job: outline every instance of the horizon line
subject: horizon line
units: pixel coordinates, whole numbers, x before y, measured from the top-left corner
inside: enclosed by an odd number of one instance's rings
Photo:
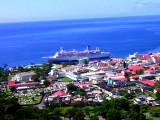
[[[29,21],[31,20],[27,21],[23,21],[11,22],[0,22],[0,24],[7,24],[20,23],[24,23],[39,22],[45,22],[60,21],[64,21],[79,20],[83,20],[96,19],[100,19],[115,18],[126,18],[130,17],[128,18],[135,17],[147,17],[151,16],[149,17],[154,16],[160,16],[159,14],[157,15],[158,14],[154,15],[140,15],[126,16],[119,16],[105,17],[100,17],[94,18],[96,17],[84,18],[77,18],[73,19],[75,18],[71,19],[73,18],[64,19],[50,20],[35,20]]]

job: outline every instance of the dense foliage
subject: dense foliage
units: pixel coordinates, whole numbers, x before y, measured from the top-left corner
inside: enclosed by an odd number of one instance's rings
[[[113,99],[109,100],[103,99],[105,100],[101,103],[84,103],[80,102],[68,105],[63,102],[57,103],[53,102],[49,105],[48,105],[43,109],[39,109],[35,106],[31,107],[24,107],[19,105],[18,103],[18,99],[14,97],[8,97],[10,96],[4,93],[0,93],[0,103],[1,101],[0,108],[0,119],[5,120],[26,120],[30,119],[49,120],[59,120],[63,118],[69,118],[75,120],[83,120],[84,118],[97,119],[100,115],[108,120],[119,120],[123,119],[128,120],[145,120],[145,115],[143,115],[140,111],[140,106],[136,105],[134,105],[130,106],[129,102],[127,100],[123,99]]]

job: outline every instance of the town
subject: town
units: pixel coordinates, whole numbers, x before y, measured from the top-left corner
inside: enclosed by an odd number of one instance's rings
[[[46,105],[50,105],[54,103],[60,104],[59,103],[63,102],[67,105],[80,102],[89,104],[94,102],[99,103],[103,102],[105,99],[109,100],[123,98],[127,100],[132,104],[141,105],[139,106],[148,105],[155,107],[160,106],[160,52],[154,52],[147,54],[143,54],[135,53],[125,58],[111,58],[104,60],[95,60],[91,61],[87,58],[80,59],[78,64],[72,63],[59,63],[55,61],[51,63],[35,64],[28,65],[9,68],[7,71],[8,74],[7,81],[1,81],[1,90],[9,93],[13,96],[17,97],[20,105],[25,106],[36,106],[40,109],[44,109]],[[160,113],[157,113],[159,118],[160,117]],[[3,70],[5,70],[6,65]],[[151,114],[149,112],[149,117]]]

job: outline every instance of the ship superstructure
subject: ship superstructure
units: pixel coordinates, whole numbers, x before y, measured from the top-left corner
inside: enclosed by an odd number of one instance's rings
[[[56,60],[57,61],[71,61],[78,60],[82,58],[87,57],[90,59],[100,58],[104,58],[106,57],[106,58],[110,56],[110,52],[101,52],[99,48],[97,47],[96,46],[96,50],[90,50],[89,46],[87,46],[87,49],[83,51],[76,51],[74,48],[73,51],[64,51],[61,46],[60,51],[61,52],[55,52],[57,53],[53,56],[46,57],[42,57],[48,61]]]

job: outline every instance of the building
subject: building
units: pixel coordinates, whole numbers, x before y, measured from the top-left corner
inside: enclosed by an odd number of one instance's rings
[[[66,73],[65,76],[73,80],[81,80],[83,78],[78,75],[72,74],[74,73]]]
[[[8,81],[8,86],[11,87],[17,87],[15,88],[21,87],[30,88],[35,87],[35,86],[40,84],[40,82],[36,82],[24,83],[18,83],[18,84],[14,82],[16,81]]]
[[[32,72],[27,72],[17,73],[12,79],[12,81],[20,81],[31,80],[31,78],[34,74],[35,76],[35,73],[31,71]]]
[[[89,63],[89,59],[90,58],[87,57],[79,59],[79,63],[80,65],[84,65]]]

